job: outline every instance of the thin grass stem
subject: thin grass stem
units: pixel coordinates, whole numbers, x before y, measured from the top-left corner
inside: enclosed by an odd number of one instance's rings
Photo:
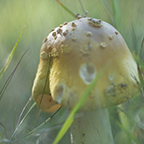
[[[25,135],[13,141],[10,141],[13,143],[21,140],[25,138],[33,133],[37,130],[44,125],[55,116],[55,115],[62,107],[62,106],[56,111],[47,119],[37,127],[31,131],[29,132]]]
[[[18,67],[24,56],[27,52],[29,49],[30,48],[28,48],[21,57],[16,66],[6,81],[0,92],[0,100],[1,100],[3,96],[5,91],[9,84],[14,75],[15,72]]]
[[[74,17],[76,17],[74,13],[64,5],[63,4],[63,3],[58,0],[56,0],[58,4],[60,4],[68,13]]]
[[[26,114],[20,122],[13,133],[10,139],[10,141],[12,141],[16,133],[19,129],[22,124],[29,114],[34,107],[35,105],[36,107],[36,102],[34,102],[34,103],[30,108]]]

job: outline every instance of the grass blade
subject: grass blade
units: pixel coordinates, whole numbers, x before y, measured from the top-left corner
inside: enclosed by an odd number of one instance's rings
[[[69,14],[76,18],[75,14],[64,5],[63,4],[63,3],[58,0],[55,1],[62,6]]]
[[[2,126],[7,137],[7,131],[5,126],[0,122],[0,126]],[[0,133],[0,135],[1,135],[1,134]]]
[[[137,44],[138,46],[137,41],[136,32],[134,28],[133,24],[131,24],[132,32],[131,36],[132,34],[132,41],[133,43],[132,47],[135,52],[136,55],[138,55],[138,48]]]
[[[141,43],[140,53],[140,57],[141,63],[143,60],[142,49],[143,49],[144,41],[144,36]]]
[[[112,1],[113,9],[113,13],[115,22],[115,26],[121,33],[121,22],[120,15],[119,4],[119,0],[114,0]]]
[[[21,125],[27,117],[36,104],[35,101],[34,103],[28,111],[19,124],[16,128],[11,137],[10,140],[11,141],[14,137],[16,133],[20,127]]]
[[[140,144],[136,138],[128,131],[127,131],[123,125],[122,125],[116,120],[112,117],[110,118],[113,119],[118,126],[128,135],[130,139],[132,139],[135,143],[136,144]]]
[[[27,134],[22,137],[17,139],[14,141],[11,142],[16,142],[21,140],[25,138],[36,131],[37,130],[45,124],[54,117],[54,116],[62,107],[62,106],[56,111],[47,119],[41,124],[37,127],[31,131],[27,133]]]
[[[105,7],[108,13],[113,24],[114,26],[114,21],[112,11],[111,11],[109,6],[105,0],[101,0],[101,1]]]
[[[30,97],[28,101],[23,108],[19,116],[16,126],[17,127],[24,112],[29,103],[32,99],[32,97]]]
[[[81,1],[82,0],[79,0],[79,2],[83,11],[84,14],[86,12]]]
[[[25,28],[25,25],[21,32],[20,36],[19,36],[17,41],[11,52],[8,57],[6,61],[5,65],[0,71],[0,80],[1,78],[8,67],[13,57],[13,56],[18,44],[23,33]]]
[[[28,48],[21,57],[16,66],[6,81],[0,92],[0,100],[1,100],[6,89],[14,75],[15,72],[18,67],[24,56],[27,52],[29,48]]]

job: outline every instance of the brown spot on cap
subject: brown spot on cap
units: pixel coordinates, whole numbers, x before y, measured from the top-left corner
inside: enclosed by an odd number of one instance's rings
[[[76,27],[77,26],[73,21],[71,25],[72,27]]]
[[[126,88],[128,87],[127,84],[123,83],[119,83],[118,86],[118,88],[121,93],[124,92],[125,92]]]
[[[114,35],[110,35],[109,38],[111,41],[114,37]]]
[[[66,30],[64,33],[63,31],[63,36],[66,36],[67,35]]]
[[[52,35],[54,38],[56,36],[56,32],[53,32]]]
[[[100,18],[99,20],[92,18],[90,18],[89,20],[88,18],[89,24],[91,24],[95,27],[101,27],[102,25],[102,20]]]
[[[60,28],[64,26],[62,25],[61,23],[59,26]]]
[[[114,83],[110,83],[112,84],[110,85],[106,88],[106,94],[107,96],[111,96],[115,97],[116,95],[116,91],[115,84]]]
[[[46,37],[43,42],[43,43],[47,42],[48,38]]]
[[[52,28],[50,32],[54,31],[56,29],[53,28],[53,30]]]
[[[57,32],[59,34],[63,33],[62,32],[62,29],[58,29]]]
[[[56,41],[57,37],[57,36],[55,36],[54,38]]]
[[[75,31],[75,28],[72,28],[72,31]]]
[[[63,25],[67,25],[67,22],[64,22]]]
[[[82,17],[83,16],[78,16],[77,19],[81,19]]]
[[[63,32],[63,34],[64,36],[68,34],[66,33],[70,32],[67,30]]]
[[[76,14],[76,18],[79,19],[83,17],[79,14]]]
[[[115,31],[115,34],[118,35],[118,33],[119,32]]]

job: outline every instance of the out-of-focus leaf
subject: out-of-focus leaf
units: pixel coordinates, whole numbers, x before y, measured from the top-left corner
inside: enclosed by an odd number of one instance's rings
[[[57,3],[61,5],[63,9],[64,9],[70,14],[74,17],[76,17],[74,13],[69,9],[61,2],[58,0],[56,0]]]
[[[119,0],[114,0],[112,1],[113,9],[113,14],[115,23],[115,27],[121,32],[121,22],[120,15],[119,4]]]
[[[17,41],[11,52],[8,57],[4,66],[0,71],[0,80],[1,78],[8,67],[13,57],[13,56],[18,44],[23,33],[25,28],[25,25],[21,32],[20,36],[19,36]]]
[[[118,126],[128,135],[130,139],[132,139],[135,143],[136,144],[140,144],[136,138],[135,138],[133,134],[131,134],[128,130],[127,132],[126,128],[122,125],[116,120],[112,117],[110,118],[113,119]]]
[[[14,75],[14,74],[20,63],[22,59],[28,50],[30,48],[28,48],[22,56],[14,69],[11,73],[9,77],[7,79],[0,92],[0,100],[1,100],[6,89]]]
[[[40,128],[55,116],[55,115],[62,107],[62,106],[56,111],[47,119],[41,124],[34,129],[30,131],[25,135],[13,141],[12,140],[14,137],[21,124],[22,124],[25,119],[29,114],[30,112],[36,104],[35,102],[31,107],[30,109],[26,114],[17,127],[12,136],[10,140],[10,142],[15,143],[13,142],[17,142],[21,140],[22,140],[33,133]]]

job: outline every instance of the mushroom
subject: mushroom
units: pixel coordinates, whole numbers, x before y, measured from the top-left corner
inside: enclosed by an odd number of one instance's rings
[[[48,72],[49,67],[48,60],[49,55],[48,54],[48,50],[46,53],[47,48],[45,44],[46,43],[44,43],[42,47],[41,49],[40,56],[40,62],[38,68],[38,69],[35,80],[33,85],[32,94],[33,98],[36,102],[37,104],[40,108],[42,110],[45,112],[52,112],[56,110],[62,106],[55,101],[53,99],[51,96],[49,86],[49,79],[48,81],[49,77]],[[43,41],[45,42],[47,40],[47,38]]]
[[[139,80],[137,66],[121,34],[112,26],[104,21],[87,17],[85,18],[81,18],[68,23],[65,23],[59,27],[55,28],[48,36],[43,43],[40,54],[40,62],[34,83],[32,93],[34,99],[43,110],[48,112],[50,108],[55,107],[49,111],[57,110],[62,105],[63,107],[68,106],[69,112],[73,109],[82,96],[83,92],[97,76],[97,75],[104,67],[108,65],[108,67],[94,88],[84,104],[75,116],[75,119],[71,127],[71,143],[76,144],[114,144],[109,120],[108,107],[117,105],[131,98],[138,93],[137,83]],[[50,70],[44,95],[44,103],[43,103],[42,95],[48,68],[50,56],[52,61],[50,66]],[[51,102],[48,100],[50,95],[51,93]],[[39,99],[42,99],[42,104]]]

